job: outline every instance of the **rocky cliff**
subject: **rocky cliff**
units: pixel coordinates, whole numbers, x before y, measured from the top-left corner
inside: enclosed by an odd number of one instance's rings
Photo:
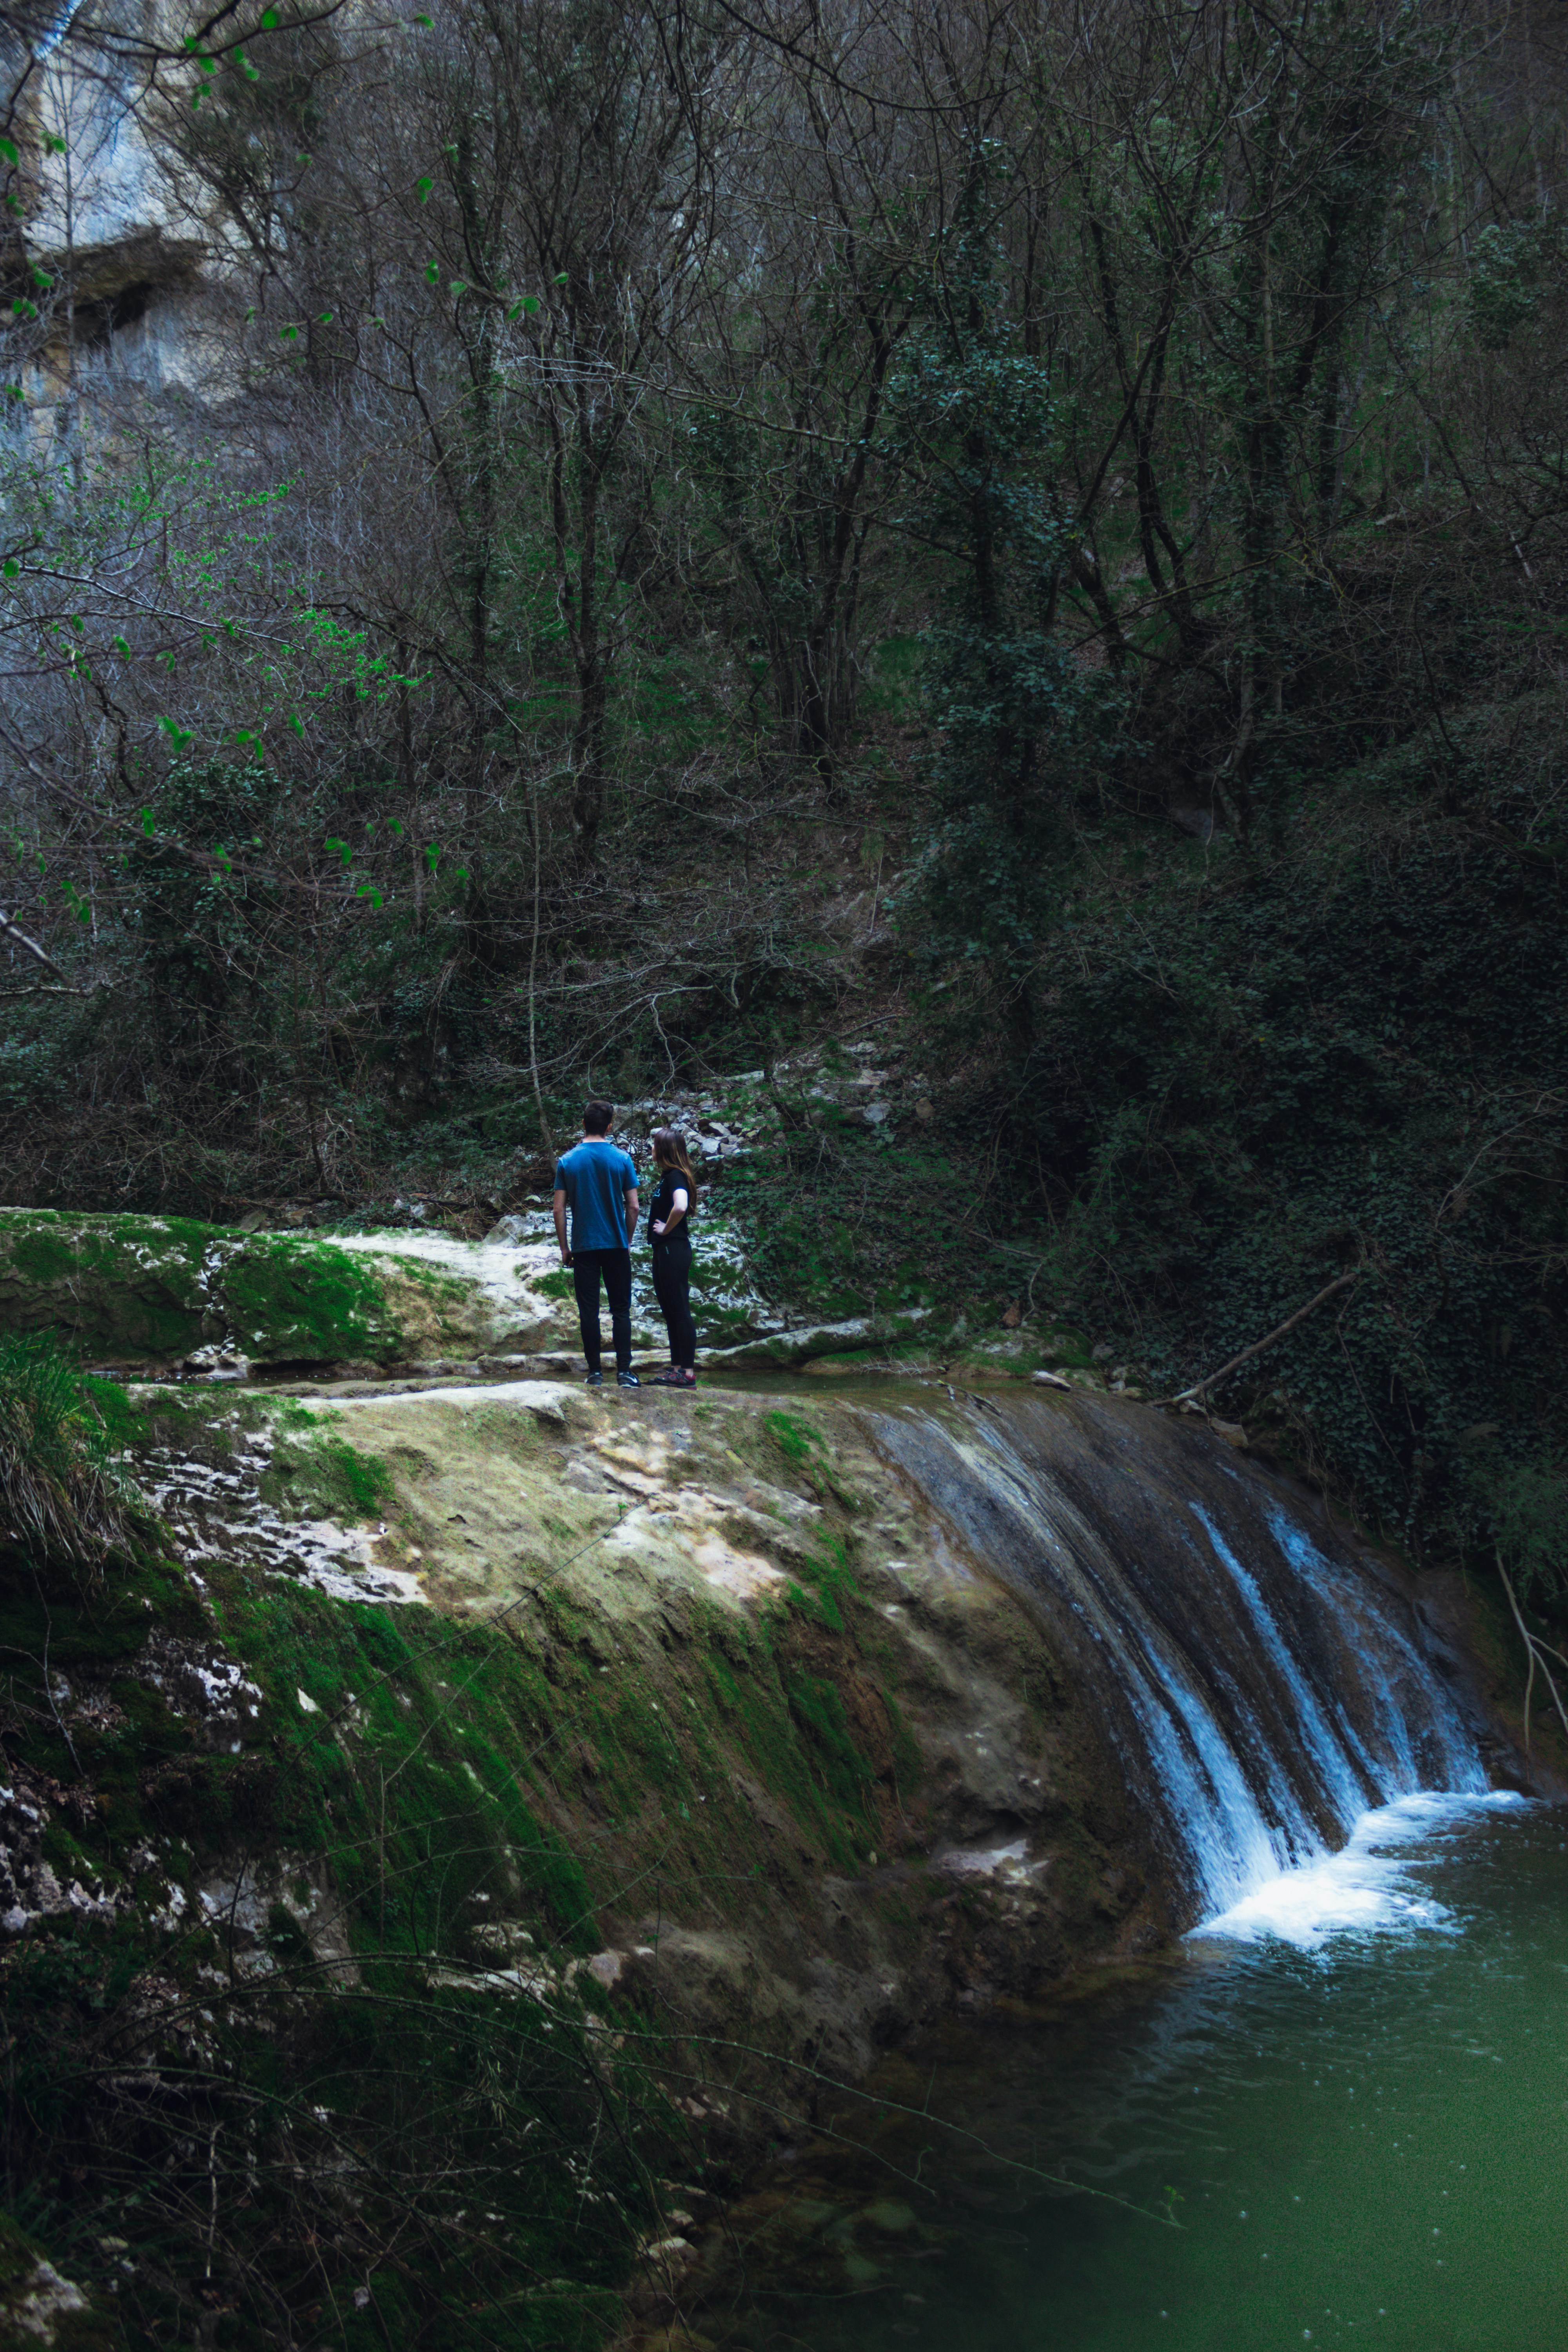
[[[1,1921],[14,2063],[24,2088],[15,2146],[39,2196],[23,2215],[94,2323],[116,2310],[132,2342],[217,2323],[203,2341],[294,2340],[279,2331],[319,2294],[435,2310],[451,2271],[430,2217],[462,2215],[468,2276],[513,2262],[558,2280],[549,2326],[599,2332],[606,2292],[643,2274],[645,2308],[679,2286],[684,2225],[673,2221],[779,2136],[805,2129],[825,2088],[924,2021],[1151,1941],[1163,1909],[1110,1757],[1049,1642],[1016,1601],[930,1517],[852,1396],[740,1388],[590,1394],[542,1370],[571,1311],[537,1272],[493,1293],[416,1256],[128,1220],[16,1220],[7,1228],[5,1313],[13,1323],[57,1322],[68,1314],[99,1356],[195,1362],[206,1376],[94,1390],[162,1531],[133,1559],[42,1570],[14,1545],[5,1553],[4,1637],[11,1662]],[[414,2183],[384,2112],[395,2051],[426,2082],[426,2129],[450,2162],[465,2125],[466,2067],[503,2050],[594,2200],[595,2231],[568,2245],[560,2180],[493,2179],[507,2135],[497,2126],[478,2152],[492,2220],[469,2195]],[[236,1378],[236,1350],[262,1330],[271,1360],[360,1369],[321,1387]],[[376,1373],[378,1355],[489,1347],[491,1377]],[[578,2340],[547,2330],[542,2305],[484,2342]],[[352,2017],[377,2063],[349,2069],[334,2040]],[[581,2109],[588,2083],[618,2135],[613,2158]],[[284,2253],[276,2289],[256,2275],[265,2242]]]

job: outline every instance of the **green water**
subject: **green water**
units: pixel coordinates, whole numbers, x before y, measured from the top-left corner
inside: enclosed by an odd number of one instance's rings
[[[698,2336],[730,2352],[1272,2352],[1371,2342],[1390,2352],[1559,2352],[1568,2339],[1568,1813],[1525,1808],[1468,1811],[1399,1846],[1404,1875],[1371,1869],[1373,1924],[1302,1949],[1277,1940],[1194,1942],[1151,1984],[1092,1995],[1044,2018],[992,2023],[882,2071],[884,2093],[943,2120],[840,2118],[854,2144],[815,2144],[770,2171],[709,2246],[690,2320]]]

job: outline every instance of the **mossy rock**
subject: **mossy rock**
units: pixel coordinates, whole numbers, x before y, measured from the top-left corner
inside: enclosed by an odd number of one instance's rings
[[[129,1366],[180,1364],[205,1347],[264,1363],[390,1362],[414,1356],[470,1354],[527,1332],[536,1319],[518,1291],[519,1316],[512,1318],[457,1244],[449,1267],[398,1255],[392,1236],[384,1252],[306,1234],[245,1234],[190,1220],[0,1210],[0,1330],[52,1330],[70,1339],[88,1360]]]
[[[223,1301],[238,1347],[246,1355],[276,1360],[392,1360],[404,1352],[402,1324],[392,1314],[378,1270],[362,1256],[326,1242],[290,1236],[262,1236],[225,1252],[221,1277]]]
[[[0,2212],[0,2347],[58,2347],[58,2352],[108,2352],[121,2340],[114,2322],[97,2314],[84,2291],[53,2267],[46,2254],[7,2215]]]
[[[71,1336],[86,1355],[111,1360],[173,1360],[190,1353],[222,1329],[214,1309],[205,1261],[215,1231],[192,1220],[0,1211],[0,1328],[23,1331],[51,1329]]]

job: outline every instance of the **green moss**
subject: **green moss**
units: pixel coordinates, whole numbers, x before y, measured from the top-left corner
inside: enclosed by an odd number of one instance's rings
[[[798,1469],[806,1465],[824,1449],[824,1442],[819,1433],[811,1423],[780,1408],[763,1414],[763,1425],[791,1467]]]
[[[847,1631],[840,1603],[859,1599],[858,1589],[848,1563],[846,1543],[828,1531],[817,1537],[817,1559],[801,1569],[800,1577],[810,1589],[809,1595],[797,1581],[787,1588],[788,1598],[812,1613],[820,1623],[837,1634]]]
[[[269,1462],[258,1485],[261,1497],[272,1505],[285,1504],[296,1514],[346,1521],[380,1516],[393,1501],[395,1491],[392,1472],[382,1457],[359,1452],[338,1431],[343,1416],[330,1410],[311,1412],[296,1406],[282,1411]]]
[[[361,1258],[331,1244],[268,1236],[245,1244],[229,1261],[224,1272],[224,1291],[237,1342],[249,1352],[276,1360],[386,1360],[398,1354],[402,1336],[386,1311],[380,1283]]]
[[[160,1221],[104,1216],[65,1219],[29,1211],[0,1214],[0,1323],[14,1329],[53,1328],[68,1333],[88,1354],[169,1358],[190,1352],[203,1338],[205,1305],[200,1278],[209,1229],[180,1220]]]
[[[868,1826],[868,1794],[876,1779],[874,1769],[856,1746],[848,1728],[842,1696],[835,1685],[825,1678],[797,1671],[789,1676],[786,1687],[791,1716],[802,1732],[811,1765],[832,1802]]]
[[[574,1277],[570,1269],[562,1268],[534,1278],[528,1286],[536,1293],[553,1299],[564,1299],[575,1297]]]
[[[79,1269],[77,1252],[52,1233],[25,1234],[16,1240],[11,1252],[11,1262],[17,1271],[32,1281],[48,1284],[68,1280]]]

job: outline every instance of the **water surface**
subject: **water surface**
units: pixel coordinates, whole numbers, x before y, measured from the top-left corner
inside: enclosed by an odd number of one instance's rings
[[[995,2021],[883,2070],[884,2093],[943,2117],[947,2130],[908,2116],[845,2123],[858,2145],[816,2145],[773,2170],[731,2217],[728,2250],[711,2252],[691,2325],[726,2352],[901,2352],[922,2346],[959,2352],[1258,2352],[1372,2342],[1390,2352],[1517,2352],[1568,2343],[1568,1814],[1515,1800],[1417,1798],[1367,1818],[1347,1853],[1262,1888],[1139,1990],[1089,1996],[1039,2020]]]

